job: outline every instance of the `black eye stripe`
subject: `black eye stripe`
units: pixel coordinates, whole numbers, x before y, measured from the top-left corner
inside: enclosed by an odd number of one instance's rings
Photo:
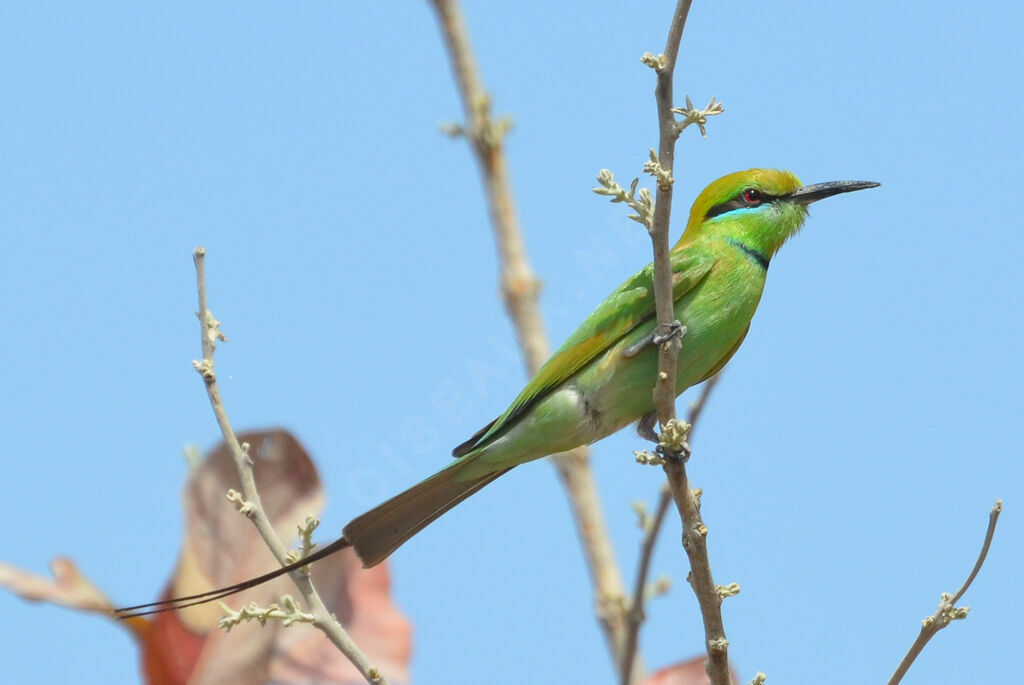
[[[749,190],[756,190],[760,195],[758,205],[762,205],[777,199],[777,196],[770,195],[757,189],[748,188],[744,188],[733,198],[710,208],[705,215],[704,219],[706,220],[737,209],[752,207],[753,206],[744,199],[744,194]]]
[[[743,208],[749,206],[740,198],[735,198],[722,203],[721,203],[710,208],[705,215],[705,220],[712,218],[736,209]]]

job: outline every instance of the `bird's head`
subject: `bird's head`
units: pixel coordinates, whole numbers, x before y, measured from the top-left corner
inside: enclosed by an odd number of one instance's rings
[[[864,181],[839,181],[803,186],[795,175],[785,170],[765,169],[751,169],[726,175],[711,183],[698,197],[693,204],[687,226],[676,247],[683,247],[699,239],[710,237],[721,237],[738,241],[770,258],[785,242],[799,231],[807,215],[807,207],[810,203],[841,193],[875,187],[881,184]]]

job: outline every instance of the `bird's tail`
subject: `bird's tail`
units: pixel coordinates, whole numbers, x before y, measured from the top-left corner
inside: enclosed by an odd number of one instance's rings
[[[201,593],[145,604],[115,609],[114,613],[119,619],[124,619],[169,611],[214,601],[256,586],[307,565],[348,547],[352,547],[366,568],[379,563],[415,534],[453,507],[513,467],[478,476],[465,477],[464,470],[474,460],[470,457],[463,459],[354,519],[344,528],[343,536],[324,547],[295,562],[237,584]]]
[[[343,530],[345,539],[349,541],[365,567],[372,567],[385,559],[400,546],[434,520],[512,468],[507,468],[477,476],[465,476],[464,471],[473,461],[473,457],[464,457],[452,465],[352,520]]]
[[[237,584],[200,593],[139,605],[114,609],[114,613],[119,620],[176,610],[217,600],[256,586],[303,567],[350,546],[350,542],[343,536],[324,547],[295,562],[286,565],[267,573],[247,580]]]

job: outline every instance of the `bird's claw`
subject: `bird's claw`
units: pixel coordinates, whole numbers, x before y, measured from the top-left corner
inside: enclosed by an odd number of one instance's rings
[[[637,423],[637,433],[643,438],[656,444],[655,452],[666,461],[686,463],[690,457],[691,451],[689,444],[685,440],[680,443],[677,449],[662,442],[662,437],[655,429],[658,423],[656,412],[652,412],[643,416]]]
[[[678,449],[671,448],[663,444],[659,443],[655,450],[657,454],[669,462],[682,463],[686,463],[689,459],[691,455],[691,449],[688,443],[683,440]]]
[[[652,341],[654,345],[660,345],[676,337],[680,339],[685,335],[687,331],[686,327],[678,320],[674,320],[666,324],[669,332],[662,334],[657,333],[658,327],[652,334]]]
[[[682,338],[687,333],[687,328],[676,319],[666,325],[670,330],[664,334],[659,334],[657,327],[644,336],[642,339],[626,348],[623,353],[623,357],[630,358],[638,354],[650,345],[658,346],[674,337]],[[648,436],[640,434],[644,437]]]

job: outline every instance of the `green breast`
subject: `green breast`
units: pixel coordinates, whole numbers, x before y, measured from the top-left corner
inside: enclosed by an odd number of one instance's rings
[[[744,337],[762,294],[766,271],[739,250],[731,247],[720,256],[712,270],[700,284],[675,303],[675,316],[687,329],[681,345],[677,379],[677,394],[698,383],[731,357]],[[603,428],[610,433],[652,411],[654,407],[652,392],[657,371],[657,351],[653,346],[634,357],[624,357],[623,351],[646,336],[654,326],[652,322],[639,327],[580,374],[576,384],[586,389],[589,397],[605,419]]]

